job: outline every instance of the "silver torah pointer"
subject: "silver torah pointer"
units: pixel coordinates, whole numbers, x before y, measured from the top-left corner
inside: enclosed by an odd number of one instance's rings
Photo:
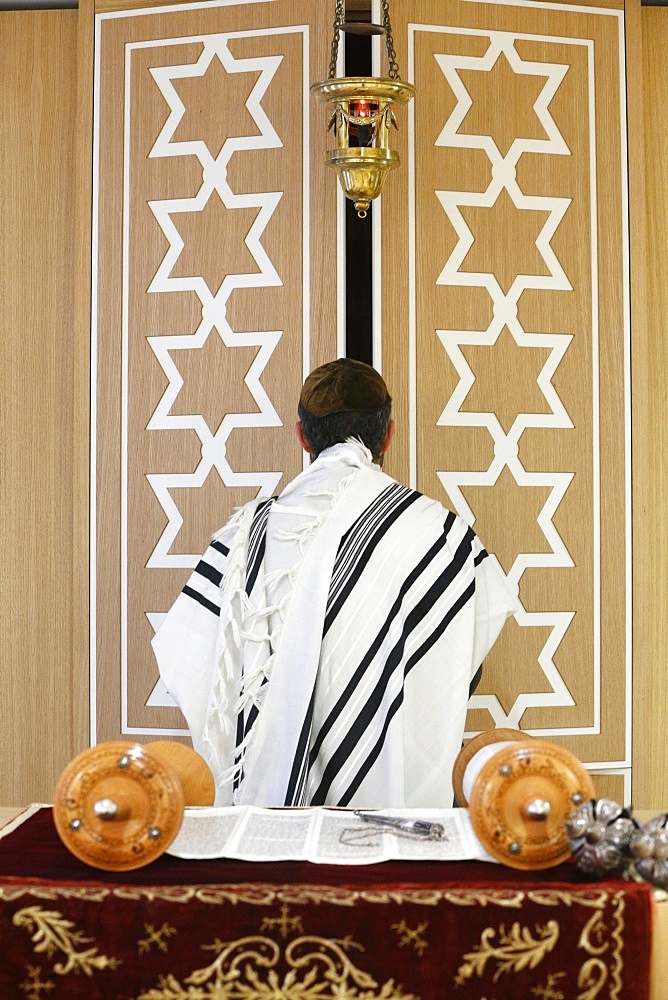
[[[433,840],[441,840],[446,839],[443,824],[408,818],[387,816],[355,810],[354,815],[366,822],[391,828],[403,833]]]

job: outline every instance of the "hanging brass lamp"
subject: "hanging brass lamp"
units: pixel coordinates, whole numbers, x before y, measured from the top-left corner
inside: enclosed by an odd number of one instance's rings
[[[311,92],[316,99],[332,107],[328,131],[332,131],[336,145],[326,153],[326,163],[336,170],[346,197],[352,200],[359,216],[365,217],[372,201],[380,194],[386,174],[400,163],[399,153],[390,147],[390,126],[397,128],[393,105],[407,103],[416,94],[413,86],[400,80],[392,36],[388,0],[382,0],[383,24],[379,25],[345,21],[345,0],[337,0],[328,80],[311,85]],[[335,77],[340,31],[385,35],[389,77]]]

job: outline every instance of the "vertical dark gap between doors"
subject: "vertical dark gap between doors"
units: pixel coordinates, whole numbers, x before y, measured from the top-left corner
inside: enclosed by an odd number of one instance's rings
[[[374,208],[373,202],[366,218],[360,220],[351,200],[345,201],[346,294],[346,356],[372,364],[372,220]],[[371,39],[369,35],[345,34],[345,76],[371,76]]]

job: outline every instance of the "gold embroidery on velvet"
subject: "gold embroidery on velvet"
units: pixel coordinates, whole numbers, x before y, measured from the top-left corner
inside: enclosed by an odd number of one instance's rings
[[[267,1000],[278,996],[283,1000],[325,1000],[330,997],[345,1000],[421,1000],[416,995],[406,993],[390,979],[379,988],[373,977],[352,963],[346,952],[353,948],[365,950],[350,938],[338,941],[315,936],[301,936],[288,944],[282,954],[289,970],[281,979],[275,967],[281,957],[281,949],[273,940],[258,935],[245,937],[233,942],[216,942],[206,947],[218,953],[216,959],[207,967],[195,970],[185,978],[183,985],[171,974],[160,976],[156,986],[140,994],[135,1000],[203,1000],[214,996],[222,1000]]]
[[[530,993],[541,1000],[565,1000],[565,995],[559,990],[555,988],[558,980],[564,978],[566,974],[565,972],[559,972],[555,973],[548,973],[546,984],[532,987]]]
[[[602,909],[610,899],[606,890],[586,889],[571,892],[564,890],[537,890],[523,891],[510,889],[492,890],[442,889],[437,888],[393,890],[357,890],[325,886],[251,884],[185,886],[143,886],[83,887],[40,886],[33,883],[0,887],[0,901],[12,902],[26,895],[45,900],[72,899],[102,903],[110,897],[132,901],[143,900],[186,904],[194,900],[212,905],[245,903],[268,906],[280,902],[303,905],[324,903],[353,907],[359,902],[376,904],[407,903],[436,906],[444,901],[460,906],[495,906],[520,908],[525,899],[545,906],[576,905]]]
[[[625,926],[624,914],[626,902],[623,890],[618,890],[613,897],[616,906],[613,912],[613,926],[612,937],[615,943],[613,951],[613,963],[611,971],[614,984],[611,988],[610,993],[611,1000],[616,1000],[619,996],[622,988],[624,963],[623,958],[623,934]]]
[[[482,977],[487,962],[493,960],[497,961],[497,968],[492,981],[497,981],[502,973],[511,972],[517,973],[526,969],[534,969],[555,946],[559,938],[560,929],[558,921],[551,920],[543,927],[536,925],[535,929],[537,937],[533,938],[527,927],[521,927],[519,922],[514,922],[508,933],[502,924],[499,929],[499,945],[494,945],[491,939],[495,937],[496,931],[491,926],[482,931],[480,944],[471,952],[464,954],[465,962],[459,967],[455,980],[456,985],[462,985],[475,974]]]
[[[604,909],[610,898],[609,893],[603,888],[588,888],[573,892],[566,890],[540,889],[527,891],[527,899],[540,905],[553,906],[563,905],[569,907],[575,904],[598,909]]]
[[[138,953],[141,955],[149,952],[152,944],[155,944],[159,950],[166,953],[169,949],[166,939],[170,936],[177,934],[177,930],[166,923],[163,923],[161,928],[156,931],[153,925],[144,923],[144,927],[147,937],[138,941]]]
[[[109,896],[109,890],[101,887],[76,887],[42,886],[36,883],[0,887],[0,900],[4,902],[13,902],[28,894],[34,898],[49,901],[54,901],[58,899],[75,899],[87,901],[102,902]]]
[[[525,893],[521,891],[506,889],[508,890],[443,890],[443,899],[455,905],[464,906],[473,906],[478,905],[484,907],[488,904],[496,905],[501,907],[520,908],[525,897]]]
[[[335,902],[345,905],[354,905],[359,900],[367,903],[384,905],[388,904],[408,902],[424,905],[435,906],[439,904],[443,897],[443,891],[435,888],[398,890],[386,889],[342,890],[351,897],[350,902],[346,902],[343,896]]]
[[[361,902],[376,904],[396,904],[411,903],[419,905],[437,906],[444,901],[463,906],[488,905],[519,908],[528,894],[515,890],[483,890],[420,888],[399,890],[381,889],[357,890],[325,886],[293,885],[276,886],[265,884],[208,885],[82,887],[40,886],[33,883],[11,886],[0,886],[0,901],[13,902],[27,895],[44,900],[73,899],[94,902],[104,902],[108,897],[132,901],[144,900],[186,904],[194,900],[212,905],[247,903],[253,905],[272,905],[278,902],[303,905],[324,903],[352,907]]]
[[[28,979],[19,985],[19,989],[25,994],[25,1000],[41,1000],[42,995],[42,991],[48,992],[55,987],[55,983],[51,980],[41,981],[41,967],[35,967],[27,965],[26,970]]]
[[[608,948],[609,944],[606,938],[607,928],[600,910],[597,910],[590,918],[581,933],[578,944],[578,948],[582,948],[589,954],[595,956],[603,954]]]
[[[577,1000],[595,1000],[610,976],[609,999],[614,1000],[619,998],[622,987],[623,957],[622,958],[625,900],[623,891],[617,891],[612,898],[613,906],[612,918],[613,928],[610,936],[606,939],[607,928],[600,910],[593,914],[581,932],[578,946],[592,957],[585,961],[579,971],[577,983],[582,992],[577,996]],[[607,952],[611,960],[609,968],[599,956]],[[613,945],[612,952],[609,951],[611,941]]]
[[[87,975],[91,975],[95,969],[101,970],[109,968],[114,969],[121,964],[119,960],[98,954],[98,948],[91,948],[81,951],[76,950],[78,946],[92,942],[95,938],[87,938],[81,931],[71,930],[75,925],[56,911],[46,911],[36,906],[17,911],[13,916],[12,921],[15,926],[22,927],[34,932],[31,937],[34,953],[45,953],[50,960],[56,952],[62,952],[66,958],[66,963],[56,962],[53,966],[53,972],[59,975],[66,975],[73,970],[77,972],[82,971]]]
[[[273,918],[265,917],[262,921],[259,931],[270,931],[276,926],[283,940],[286,940],[290,933],[304,933],[301,918],[297,915],[292,917],[289,913],[289,906],[284,903],[281,907],[281,916]]]
[[[421,936],[429,925],[427,921],[422,922],[414,929],[409,928],[404,919],[400,923],[391,925],[391,928],[396,931],[399,938],[399,947],[412,944],[420,959],[428,946],[428,942]]]
[[[594,1000],[598,995],[605,984],[608,974],[608,970],[604,962],[598,958],[591,958],[584,963],[578,974],[577,984],[579,988],[585,987],[584,991],[577,995],[576,1000]]]

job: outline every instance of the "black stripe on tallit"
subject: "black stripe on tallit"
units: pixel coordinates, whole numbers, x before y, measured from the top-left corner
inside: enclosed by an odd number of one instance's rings
[[[238,747],[242,741],[244,726],[244,714],[242,709],[237,715],[236,738],[236,746]],[[233,782],[233,789],[236,791],[240,784],[242,775],[235,771]],[[235,765],[239,765],[240,757],[236,755],[235,760]]]
[[[259,501],[252,518],[248,536],[248,544],[247,563],[252,563],[256,557],[259,545],[260,547],[266,530],[266,520],[269,510],[274,498],[268,498],[264,500]]]
[[[256,705],[252,704],[250,708],[246,722],[244,728],[244,736],[248,733],[254,722],[257,716],[259,711]]]
[[[222,580],[222,572],[218,569],[202,559],[200,560],[195,568],[194,572],[203,577],[213,584],[215,586],[219,587]]]
[[[346,734],[326,764],[318,787],[311,797],[311,805],[323,805],[329,792],[331,785],[349,757],[355,749],[375,717],[394,673],[401,665],[401,658],[409,632],[405,627],[401,638],[383,667],[381,678],[357,716],[348,728]],[[460,608],[466,603],[475,590],[472,583],[455,603],[416,653],[407,662],[404,672],[404,678],[409,671],[438,639]],[[364,777],[381,751],[389,722],[384,718],[381,732],[364,765],[355,774],[361,773]],[[393,700],[386,714],[391,718],[402,704],[403,698],[403,683],[401,690]],[[341,800],[335,804],[343,804]]]
[[[301,729],[286,791],[284,804],[287,806],[298,805],[303,795],[307,777],[309,760],[308,749],[310,740],[315,699],[315,689],[311,695],[310,701],[307,710]]]
[[[448,543],[448,534],[455,521],[454,515],[448,512],[441,534],[404,581],[394,601],[384,622],[359,665],[351,677],[346,687],[322,724],[311,750],[311,761],[315,760],[320,749],[322,742],[347,704],[369,665],[375,657],[392,624],[399,614],[405,597],[416,581],[427,569],[431,562],[440,555],[441,551]],[[451,561],[443,574],[451,573],[452,580],[463,564],[463,561],[452,574],[453,562]],[[465,544],[469,536],[468,531],[460,545]]]
[[[251,593],[264,557],[267,521],[269,512],[275,498],[271,497],[259,503],[254,513],[249,533],[245,591],[249,595]],[[237,716],[236,746],[239,747],[252,726],[258,714],[258,708],[252,704],[246,717],[243,710]],[[235,778],[235,789],[240,782],[242,778]],[[241,759],[237,757],[236,763]]]
[[[480,565],[488,555],[487,551],[483,548],[474,558],[474,564],[476,567]]]
[[[201,594],[201,593],[186,585],[183,589],[182,593],[194,600],[209,611],[219,617],[220,615],[220,608]]]
[[[380,494],[342,538],[334,565],[323,631],[323,638],[334,621],[361,575],[378,544],[384,537],[389,528],[407,508],[420,498],[421,494],[403,487],[391,486]]]
[[[240,746],[243,739],[250,731],[259,713],[258,705],[251,704],[246,717],[243,710],[240,711],[237,718],[236,749]],[[268,683],[268,678],[264,676],[261,687]],[[235,760],[238,764],[239,757]]]
[[[328,608],[336,599],[341,585],[345,583],[348,564],[355,554],[364,544],[379,522],[398,499],[413,492],[398,484],[392,484],[380,493],[365,509],[355,522],[342,537],[333,568],[328,597]],[[420,495],[415,492],[414,500]]]
[[[271,497],[259,504],[253,517],[249,534],[249,546],[247,560],[245,591],[249,596],[252,591],[264,556],[268,515],[275,498]]]
[[[381,700],[376,690],[344,740],[330,761],[323,776],[323,782],[328,770],[330,775],[330,781],[325,791],[325,796],[329,790],[329,786],[345,761],[357,745],[380,705]],[[363,763],[346,789],[337,802],[337,806],[347,806],[380,755],[391,720],[402,705],[404,696],[404,684],[396,695],[386,714],[381,731]],[[438,626],[408,660],[404,672],[404,680],[407,675],[419,662],[443,633],[462,608],[473,598],[476,584],[472,581],[441,621]],[[314,797],[312,801],[314,805],[323,804]]]
[[[421,495],[397,484],[392,484],[377,497],[343,536],[337,553],[328,595],[328,611],[323,628],[324,636],[378,543],[394,520]],[[313,693],[300,733],[286,793],[285,805],[297,805],[304,791],[310,761],[308,751],[311,733],[314,702]]]
[[[197,564],[188,583],[183,589],[183,593],[217,616],[220,616],[220,609],[217,603],[206,596],[193,584],[197,584],[196,577],[200,577],[218,589],[222,583],[223,572],[205,558],[209,552],[208,558],[213,558],[208,549]],[[226,557],[230,550],[221,543],[213,540],[209,548]],[[202,589],[207,590],[204,584]]]
[[[437,599],[448,587],[461,571],[470,553],[473,533],[469,530],[461,541],[452,560],[406,617],[401,634],[385,662],[380,679],[361,711],[349,727],[346,736],[326,765],[320,784],[311,798],[311,804],[320,805],[324,803],[331,784],[342,765],[359,742],[363,733],[374,717],[394,673],[400,666],[408,638],[428,613]],[[324,738],[345,709],[359,681],[376,654],[392,622],[397,616],[409,581],[394,603],[386,620],[360,665],[320,729],[311,751],[310,764],[316,759]],[[407,662],[405,675],[433,645],[474,592],[475,586],[473,581],[461,597],[448,610],[441,621]],[[445,539],[444,533],[412,573],[410,578],[415,579],[418,569],[423,570],[443,546]]]
[[[256,704],[251,704],[248,714],[248,718],[245,725],[244,735],[247,735],[254,722],[259,713],[259,709]],[[268,682],[268,676],[263,676],[260,687],[264,687]]]
[[[480,682],[482,675],[482,663],[478,668],[475,674],[470,683],[469,688],[469,698],[473,695]]]

